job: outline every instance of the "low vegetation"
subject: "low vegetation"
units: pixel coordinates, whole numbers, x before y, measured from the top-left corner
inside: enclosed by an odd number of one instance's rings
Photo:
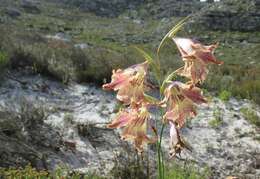
[[[205,168],[201,170],[200,169],[196,167],[192,164],[188,162],[189,163],[183,164],[185,165],[181,165],[174,163],[173,162],[172,166],[167,168],[166,170],[166,174],[165,179],[207,179],[211,177],[211,173],[209,169],[207,168]]]
[[[208,124],[213,128],[217,128],[221,126],[223,123],[223,114],[222,114],[220,109],[216,108],[213,112],[213,119],[210,120]]]
[[[43,170],[38,170],[34,168],[30,165],[28,165],[24,168],[18,168],[0,169],[0,177],[2,177],[8,179],[36,179],[34,178],[41,179],[54,179],[52,178],[59,179],[104,179],[106,178],[95,174],[81,174],[77,172],[74,172],[62,167],[58,168],[54,171],[50,173],[49,171]],[[182,165],[174,163],[172,164],[166,168],[166,174],[165,179],[206,179],[210,177],[211,173],[209,169],[207,168],[201,170],[190,163],[188,161],[186,164]],[[111,176],[112,178],[125,177],[131,179],[135,179],[139,177],[142,178],[141,176],[136,175],[136,177],[134,177],[135,170],[132,171],[132,173],[127,173],[127,172],[122,175],[125,171],[121,170],[123,171],[117,171],[115,176]]]
[[[260,118],[257,114],[255,110],[248,108],[243,108],[242,107],[241,112],[245,118],[246,119],[251,123],[257,126],[258,127],[260,127]]]
[[[3,178],[1,177],[8,179],[51,179],[104,179],[103,177],[93,174],[86,174],[84,175],[77,172],[71,172],[68,170],[64,168],[59,168],[54,171],[51,173],[47,172],[49,171],[41,170],[37,170],[31,166],[29,165],[24,168],[15,169],[15,168],[4,169],[0,169],[0,177]]]
[[[219,93],[219,98],[223,101],[228,101],[229,100],[231,96],[231,92],[224,90]]]
[[[31,14],[26,12],[21,11],[19,18],[12,18],[7,15],[5,8],[0,8],[0,12],[3,23],[1,29],[0,46],[0,51],[6,53],[11,64],[11,67],[18,67],[29,66],[33,68],[35,72],[45,74],[53,77],[65,83],[71,80],[75,80],[81,82],[89,81],[101,83],[105,79],[109,80],[112,69],[123,68],[136,63],[143,61],[142,57],[137,53],[133,47],[137,46],[149,51],[155,50],[155,46],[174,23],[180,19],[176,17],[168,18],[167,23],[151,18],[134,20],[124,17],[128,14],[123,14],[117,18],[112,18],[98,17],[92,14],[80,11],[75,8],[71,8],[53,3],[47,2],[39,4],[40,13]],[[179,33],[179,36],[187,36],[192,35],[204,43],[215,41],[221,42],[217,50],[218,58],[225,62],[221,67],[211,69],[212,72],[204,86],[211,91],[216,91],[226,100],[231,96],[251,99],[260,105],[260,82],[258,78],[260,74],[259,53],[259,32],[239,32],[235,31],[229,32],[203,30],[203,36],[200,28],[195,26],[191,28],[188,25],[185,30]],[[171,56],[177,52],[169,40],[161,54],[162,66],[165,73],[181,66],[182,62],[181,59]],[[61,40],[49,39],[45,37],[48,35],[54,35],[59,32],[67,35],[72,38],[67,43]],[[82,44],[86,44],[86,49],[74,48],[74,44]],[[62,13],[57,13],[56,8],[63,8]],[[0,64],[1,70],[9,66],[4,63],[3,68]],[[5,1],[6,6],[12,2]],[[17,6],[14,2],[12,6]]]

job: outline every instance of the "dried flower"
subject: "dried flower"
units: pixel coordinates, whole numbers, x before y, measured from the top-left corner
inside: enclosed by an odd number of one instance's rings
[[[190,146],[187,146],[181,138],[179,132],[179,130],[174,123],[170,122],[169,121],[170,125],[170,151],[169,153],[171,158],[175,157],[177,153],[178,154],[180,155],[182,150],[185,148],[191,151],[191,150]]]

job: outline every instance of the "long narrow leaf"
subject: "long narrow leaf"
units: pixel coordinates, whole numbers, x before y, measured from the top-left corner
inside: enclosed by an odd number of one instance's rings
[[[152,57],[147,53],[143,50],[137,47],[134,47],[148,62],[151,66],[152,67],[152,71],[154,72],[156,80],[157,80],[160,85],[160,69],[159,64],[156,64],[156,63]]]
[[[150,64],[154,64],[154,61],[152,57],[147,53],[143,50],[137,47],[133,47],[141,54],[142,54],[142,55]]]
[[[175,76],[177,72],[183,69],[183,67],[180,68],[173,72],[169,75],[166,77],[161,86],[160,91],[161,93],[161,95],[164,90],[167,83],[171,82],[171,81]]]
[[[144,94],[145,99],[149,102],[149,103],[154,104],[154,105],[159,103],[159,100],[154,97],[147,94]]]
[[[160,50],[165,41],[169,36],[170,38],[174,36],[186,22],[186,20],[190,18],[192,16],[188,16],[186,17],[175,25],[163,38],[160,43],[157,50],[157,55],[159,55]]]

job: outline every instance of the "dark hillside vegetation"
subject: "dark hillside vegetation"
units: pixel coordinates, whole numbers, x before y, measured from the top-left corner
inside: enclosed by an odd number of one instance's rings
[[[214,72],[206,83],[207,88],[220,93],[224,90],[231,92],[233,96],[252,99],[259,103],[259,71],[260,57],[259,46],[260,42],[259,25],[259,2],[255,0],[246,1],[240,0],[225,0],[212,4],[195,1],[147,1],[137,0],[133,1],[117,0],[112,2],[95,0],[90,2],[80,0],[70,1],[62,0],[37,1],[25,0],[15,1],[1,0],[0,12],[1,16],[0,20],[1,34],[0,40],[1,60],[1,68],[31,68],[36,73],[44,74],[66,83],[72,80],[82,82],[89,81],[102,83],[104,79],[108,80],[113,68],[122,68],[143,60],[133,47],[137,46],[149,51],[154,50],[165,33],[180,19],[191,13],[195,14],[192,19],[178,35],[196,38],[206,44],[213,41],[219,41],[220,45],[216,53],[219,59],[226,63],[219,68],[213,69]],[[161,57],[164,71],[170,68],[176,68],[182,63],[180,59],[169,57],[177,52],[169,40],[163,50]]]

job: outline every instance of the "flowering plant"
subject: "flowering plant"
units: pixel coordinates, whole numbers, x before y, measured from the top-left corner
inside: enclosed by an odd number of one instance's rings
[[[187,119],[195,117],[197,113],[196,110],[197,105],[207,102],[200,89],[197,85],[202,83],[206,79],[208,72],[208,65],[211,63],[220,65],[224,63],[216,59],[213,53],[218,44],[206,46],[197,41],[186,38],[174,37],[178,30],[182,27],[186,20],[186,18],[180,22],[168,32],[159,45],[157,52],[157,60],[153,60],[146,52],[138,48],[136,49],[145,57],[145,62],[130,67],[123,70],[119,69],[113,72],[111,82],[103,85],[103,89],[117,91],[117,99],[124,104],[124,108],[119,111],[114,119],[108,126],[108,128],[124,128],[121,135],[122,139],[132,141],[136,149],[141,153],[144,149],[145,144],[152,143],[157,143],[158,168],[159,172],[159,178],[164,178],[164,166],[161,147],[163,132],[165,125],[170,125],[170,156],[171,158],[180,153],[186,146],[180,135],[180,130],[185,124]],[[164,41],[168,38],[172,39],[175,43],[181,55],[184,66],[173,72],[162,81],[161,75],[159,53]],[[160,99],[157,99],[147,94],[150,88],[147,78],[149,67],[154,73],[160,88]],[[160,108],[162,113],[160,120],[161,124],[160,133],[156,132],[160,129],[152,125],[154,123],[149,110],[150,106],[156,106]],[[177,75],[187,78],[186,82],[174,81],[173,78]],[[148,135],[148,130],[152,130],[154,135]]]

